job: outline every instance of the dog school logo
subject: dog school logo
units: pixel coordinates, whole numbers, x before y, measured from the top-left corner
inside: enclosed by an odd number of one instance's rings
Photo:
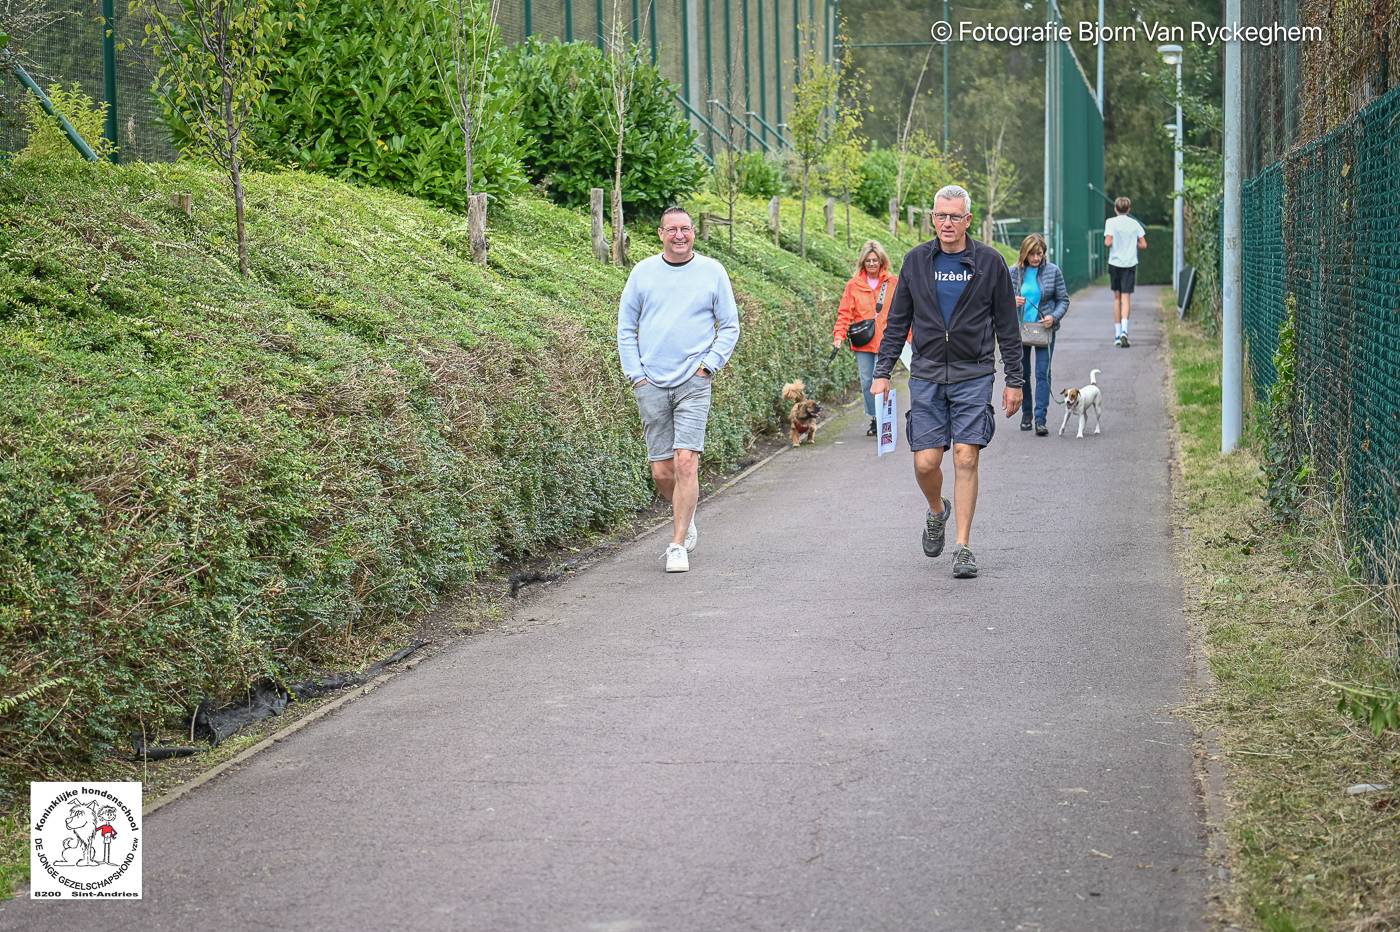
[[[76,783],[72,782],[31,782],[31,899],[141,899],[140,825],[141,821],[141,782]]]

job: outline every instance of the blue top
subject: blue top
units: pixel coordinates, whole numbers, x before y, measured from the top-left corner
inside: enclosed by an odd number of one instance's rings
[[[950,325],[954,310],[972,276],[972,272],[964,264],[960,253],[948,253],[936,250],[933,260],[934,282],[937,292],[939,306],[946,327]]]
[[[1027,266],[1020,290],[1020,295],[1026,299],[1024,307],[1023,320],[1029,322],[1037,321],[1042,316],[1039,311],[1039,306],[1041,302],[1041,291],[1039,277],[1039,268]]]

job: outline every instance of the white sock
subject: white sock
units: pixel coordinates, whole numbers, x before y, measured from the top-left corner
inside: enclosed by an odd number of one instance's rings
[[[1125,318],[1122,322],[1121,327],[1123,336],[1124,335],[1125,337],[1128,333],[1129,325],[1129,321]]]
[[[1115,338],[1121,337],[1123,330],[1123,325],[1120,323],[1115,323]]]

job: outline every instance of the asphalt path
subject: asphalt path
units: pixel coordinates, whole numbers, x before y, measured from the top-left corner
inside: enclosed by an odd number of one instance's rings
[[[149,817],[144,829],[144,900],[119,903],[13,902],[0,911],[0,928],[34,930],[100,929],[763,930],[1174,930],[1206,927],[1206,861],[1189,726],[1172,714],[1192,685],[1181,590],[1169,534],[1169,429],[1154,288],[1140,290],[1130,350],[1114,349],[1107,290],[1079,293],[1057,345],[1053,386],[1081,385],[1099,367],[1106,412],[1101,436],[1054,436],[1062,409],[1051,405],[1051,437],[1037,438],[1003,417],[985,454],[973,544],[982,570],[978,580],[953,580],[950,553],[928,560],[918,546],[924,511],[907,449],[879,459],[855,409],[699,509],[700,541],[688,574],[663,573],[663,537],[651,535],[532,597],[498,629],[465,640]]]

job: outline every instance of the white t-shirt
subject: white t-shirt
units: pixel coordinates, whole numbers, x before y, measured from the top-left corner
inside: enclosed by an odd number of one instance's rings
[[[1139,261],[1137,240],[1145,235],[1145,230],[1139,222],[1127,214],[1115,216],[1105,221],[1105,234],[1112,237],[1112,244],[1109,250],[1108,261],[1110,265],[1125,268],[1135,267]]]

